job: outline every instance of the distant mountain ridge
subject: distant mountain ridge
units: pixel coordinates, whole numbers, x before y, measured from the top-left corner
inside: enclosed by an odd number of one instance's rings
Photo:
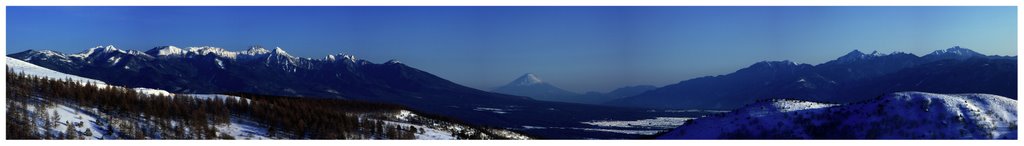
[[[649,91],[653,90],[658,88],[656,86],[648,85],[638,85],[632,86],[621,87],[611,91],[604,93],[594,91],[585,93],[571,98],[574,103],[594,104],[597,105],[602,104],[606,102],[615,100],[640,94]]]
[[[924,56],[919,57],[913,54],[898,52],[883,54],[875,52],[868,54],[855,50],[834,60],[817,65],[799,64],[788,61],[767,61],[759,62],[730,74],[695,78],[659,88],[642,94],[605,103],[609,105],[636,107],[684,109],[734,109],[761,99],[789,98],[821,102],[840,103],[854,102],[889,93],[903,91],[919,91],[939,93],[989,93],[1016,99],[1016,57],[998,56],[986,56],[966,48],[956,46],[943,50],[939,50]]]

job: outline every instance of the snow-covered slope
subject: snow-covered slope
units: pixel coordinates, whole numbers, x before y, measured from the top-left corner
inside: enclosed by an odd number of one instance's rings
[[[56,123],[54,131],[50,131],[52,135],[61,135],[61,133],[66,133],[67,127],[71,126],[82,135],[81,139],[117,139],[117,137],[104,136],[105,131],[103,125],[110,121],[104,121],[100,116],[106,114],[97,112],[95,108],[87,109],[83,109],[78,106],[59,103],[55,105],[57,106],[40,109],[35,108],[35,106],[30,104],[28,108],[31,115],[45,114],[37,111],[42,110],[46,114],[66,123]],[[84,84],[91,83],[100,88],[104,88],[110,86],[103,82],[98,80],[76,76],[55,71],[16,59],[6,57],[6,67],[14,73],[22,73],[33,76],[55,79],[63,79]],[[236,137],[255,139],[266,139],[266,137],[250,134],[258,130],[239,128],[240,127],[253,127],[250,125],[248,126],[244,123],[253,123],[234,119],[231,124],[215,126],[221,131]],[[237,96],[210,94],[180,94],[185,96],[204,99],[215,98],[219,99],[230,98],[234,98],[240,101],[248,101]],[[164,90],[145,88],[132,88],[139,93],[149,95],[161,95],[170,96],[174,94]],[[41,127],[45,123],[37,123]]]
[[[69,79],[73,81],[80,82],[90,82],[96,84],[105,84],[104,82],[97,80],[67,74],[55,71],[32,64],[24,61],[8,57],[4,57],[6,58],[6,66],[14,72],[23,72],[23,73],[37,76],[58,79]]]
[[[100,87],[104,87],[109,86],[104,82],[93,79],[76,76],[55,71],[13,58],[6,57],[6,67],[15,73],[23,73],[36,76],[55,79],[67,79],[71,81],[82,83],[91,83]],[[164,95],[169,96],[173,94],[164,90],[145,88],[132,88],[140,93],[152,95]]]
[[[118,125],[109,120],[112,116],[95,108],[83,108],[79,106],[62,103],[58,103],[53,106],[43,108],[33,104],[27,104],[28,114],[32,117],[43,117],[52,118],[59,122],[53,123],[52,131],[44,131],[45,120],[39,119],[34,120],[37,131],[50,134],[53,139],[84,139],[88,140],[103,139],[124,139],[114,134],[104,134],[112,132],[120,133],[123,131],[110,131],[106,125]],[[391,125],[405,127],[414,127],[421,130],[414,134],[416,139],[427,140],[449,140],[460,139],[454,135],[469,135],[482,134],[484,139],[503,138],[522,140],[531,138],[511,131],[501,129],[479,128],[421,117],[409,111],[402,110],[395,113],[380,113],[388,116],[384,116],[373,114],[364,115],[368,120],[381,121]],[[213,125],[219,135],[227,135],[235,139],[280,139],[280,137],[270,137],[267,132],[267,128],[256,122],[244,117],[233,116],[228,124]],[[151,127],[153,123],[145,120],[117,118],[118,122],[132,122],[144,127]],[[74,130],[74,137],[65,137],[69,130]],[[148,139],[164,139],[157,135],[149,135]]]
[[[460,133],[471,135],[477,133],[490,133],[495,135],[482,135],[488,139],[499,137],[518,140],[530,139],[530,137],[507,130],[484,128],[475,128],[464,125],[445,122],[420,116],[410,111],[405,110],[401,110],[382,120],[389,124],[405,127],[411,126],[423,130],[415,134],[416,139],[427,140],[448,140],[455,139],[458,138],[453,136]]]
[[[927,139],[1016,139],[1017,133],[1016,100],[991,94],[939,94],[919,92],[898,92],[867,101],[843,105],[825,104],[794,100],[775,100],[758,102],[732,112],[693,120],[658,137],[662,139],[744,139],[748,138],[759,139]]]
[[[55,106],[40,106],[36,104],[25,104],[28,117],[42,117],[51,118],[61,123],[53,123],[52,131],[44,132],[56,139],[123,139],[106,133],[110,132],[105,125],[112,125],[108,113],[100,111],[95,108],[89,108],[65,102],[48,101],[40,97],[39,102],[51,103]],[[392,126],[413,127],[423,130],[415,134],[417,139],[457,139],[456,135],[479,135],[483,139],[530,139],[527,136],[506,130],[474,127],[467,125],[429,118],[420,116],[410,111],[402,110],[392,113],[378,113],[370,112],[357,115],[367,120],[380,121]],[[267,128],[247,117],[234,115],[227,124],[212,125],[219,135],[223,134],[236,139],[276,139],[280,137],[268,136]],[[54,79],[65,79],[84,84],[88,82],[102,88],[107,87],[124,88],[119,86],[108,85],[101,81],[67,74],[34,65],[20,60],[7,57],[6,61],[7,67],[11,72]],[[233,98],[239,101],[251,101],[240,97],[231,95],[209,94],[178,94],[156,89],[142,88],[133,88],[139,93],[149,95],[178,95],[201,99],[215,99],[222,100],[226,98]],[[152,126],[148,121],[131,118],[118,120],[125,122],[133,122],[143,127]],[[63,137],[72,129],[77,132],[77,138]],[[45,122],[39,122],[35,124],[38,131],[42,131]],[[150,139],[163,139],[158,135],[146,135]],[[32,121],[46,121],[40,119]]]

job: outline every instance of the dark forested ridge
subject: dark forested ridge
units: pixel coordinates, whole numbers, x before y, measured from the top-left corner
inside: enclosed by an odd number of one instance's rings
[[[856,50],[838,58],[818,65],[800,64],[789,61],[763,61],[725,75],[700,77],[669,85],[634,96],[627,97],[605,103],[609,105],[635,107],[679,109],[721,109],[728,110],[735,109],[762,99],[776,99],[789,98],[819,102],[840,103],[848,103],[867,100],[871,97],[904,91],[917,91],[948,94],[965,93],[987,93],[1017,99],[1017,86],[1015,82],[1017,73],[1017,60],[1015,56],[987,56],[958,46],[938,51],[922,56],[898,52],[883,54],[875,52],[866,54]]]
[[[7,70],[7,139],[236,139],[239,134],[233,134],[232,130],[244,131],[250,138],[285,139],[414,139],[431,131],[445,131],[441,127],[465,127],[458,130],[450,130],[448,136],[457,139],[500,139],[524,137],[508,131],[485,128],[469,127],[454,120],[438,116],[419,116],[395,117],[396,113],[408,112],[403,106],[332,99],[314,99],[266,96],[240,93],[234,95],[241,98],[201,98],[177,95],[170,96],[142,94],[127,88],[76,82],[65,79],[52,79],[23,74]],[[60,107],[71,110],[74,116],[61,118]],[[242,129],[231,129],[236,125],[250,126]]]

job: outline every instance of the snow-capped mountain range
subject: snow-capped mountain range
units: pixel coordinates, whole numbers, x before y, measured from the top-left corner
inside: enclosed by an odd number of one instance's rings
[[[235,52],[215,47],[206,46],[181,48],[174,46],[166,46],[156,47],[145,52],[118,49],[113,46],[97,46],[75,54],[67,54],[46,50],[39,51],[31,50],[13,54],[9,56],[62,72],[93,78],[125,86],[155,88],[184,93],[211,93],[249,91],[277,92],[297,96],[329,97],[340,98],[359,98],[350,94],[345,97],[337,94],[331,95],[332,92],[341,92],[345,89],[330,89],[326,87],[313,88],[314,92],[304,92],[293,86],[260,85],[247,87],[236,85],[246,80],[273,78],[293,79],[280,82],[285,84],[294,83],[311,84],[305,80],[293,78],[318,77],[345,80],[330,84],[361,83],[378,84],[375,86],[404,86],[390,83],[370,72],[387,70],[402,71],[404,67],[396,61],[380,64],[376,64],[363,60],[358,60],[354,56],[345,54],[329,55],[321,59],[314,59],[291,56],[280,47],[270,50],[257,46],[251,47],[245,51]],[[451,87],[459,86],[433,76],[433,80]],[[243,74],[243,71],[265,73],[256,75]],[[358,94],[363,91],[351,91],[352,94]],[[409,72],[421,72],[413,69]],[[354,81],[356,80],[373,80],[371,81]],[[326,94],[316,93],[325,91]],[[507,97],[522,99],[521,97]]]
[[[816,65],[800,64],[789,61],[767,61],[759,62],[730,74],[695,78],[666,86],[634,96],[607,102],[606,105],[653,108],[688,109],[734,109],[761,99],[770,99],[787,98],[834,103],[844,103],[855,102],[894,92],[907,91],[920,91],[938,93],[988,93],[1016,99],[1016,57],[1000,56],[987,56],[958,46],[942,50],[938,50],[923,57],[908,53],[897,52],[886,54],[875,52],[868,54],[855,50],[834,60]]]
[[[1017,139],[1017,100],[990,94],[939,94],[920,92],[896,92],[861,102],[846,104],[828,104],[797,100],[778,99],[761,101],[727,113],[692,120],[681,126],[658,137],[660,139]]]

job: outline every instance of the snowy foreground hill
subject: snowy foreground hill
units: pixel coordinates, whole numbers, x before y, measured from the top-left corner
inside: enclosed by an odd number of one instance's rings
[[[63,73],[52,70],[13,58],[6,57],[6,66],[13,71],[36,76],[49,78],[56,79],[66,79],[77,82],[83,83],[90,83],[95,84],[101,88],[108,86],[105,82],[97,80]],[[141,93],[153,95],[171,95],[168,91],[154,89],[144,88],[133,88],[133,90]]]
[[[897,92],[866,101],[842,105],[817,103],[797,100],[776,100],[760,101],[729,113],[711,116],[690,121],[681,126],[658,137],[660,139],[1017,139],[1017,101],[1009,98],[988,94],[939,94],[919,92]]]
[[[53,139],[307,139],[321,139],[322,135],[313,135],[297,136],[284,128],[274,129],[249,114],[241,114],[233,110],[222,123],[212,122],[217,120],[211,112],[209,125],[196,128],[187,126],[194,121],[171,118],[162,119],[158,116],[143,114],[129,114],[125,111],[107,110],[111,107],[83,105],[81,97],[78,102],[72,97],[45,97],[56,93],[41,93],[35,89],[24,92],[18,91],[26,90],[11,86],[28,85],[36,85],[42,83],[11,83],[19,81],[27,81],[33,77],[45,78],[51,80],[29,80],[48,82],[62,80],[73,82],[80,87],[94,87],[101,91],[114,91],[109,89],[122,89],[128,93],[137,93],[136,97],[184,97],[206,101],[225,102],[229,99],[256,105],[271,103],[271,107],[288,105],[273,105],[275,101],[264,103],[254,100],[232,95],[204,94],[176,94],[161,90],[142,88],[127,89],[123,87],[108,85],[101,81],[62,73],[41,67],[19,60],[6,57],[6,67],[8,71],[7,126],[8,139],[34,139],[38,138]],[[527,136],[506,130],[470,126],[445,118],[437,119],[432,116],[421,116],[409,110],[387,106],[378,110],[365,110],[380,105],[356,105],[361,106],[352,111],[340,111],[347,117],[358,119],[353,125],[366,126],[354,128],[357,134],[342,133],[344,139],[530,139]],[[114,107],[114,109],[122,109],[126,107]],[[196,133],[210,133],[205,135]]]

